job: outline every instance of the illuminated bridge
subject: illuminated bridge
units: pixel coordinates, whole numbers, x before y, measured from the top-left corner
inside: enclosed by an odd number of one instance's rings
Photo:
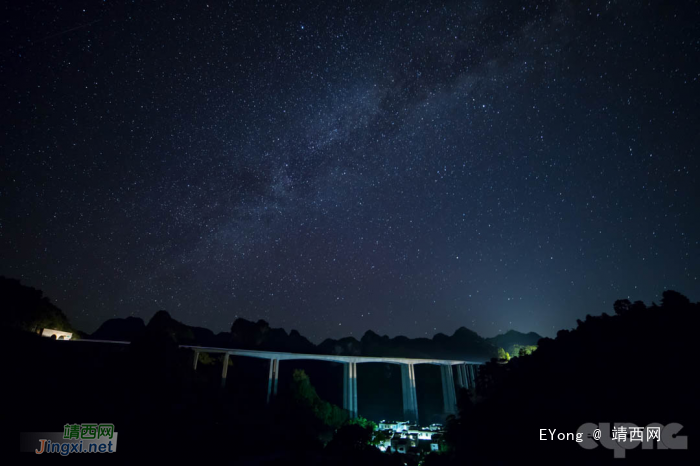
[[[357,363],[388,363],[401,365],[402,383],[403,411],[405,420],[418,422],[418,411],[416,393],[416,383],[414,367],[417,364],[428,364],[439,365],[441,370],[443,399],[445,413],[456,414],[456,393],[455,386],[467,388],[474,386],[477,367],[484,363],[475,361],[389,357],[350,356],[308,354],[207,347],[180,345],[181,348],[188,348],[194,351],[193,366],[196,371],[200,353],[221,353],[225,354],[221,376],[221,383],[224,387],[226,383],[230,356],[241,356],[270,360],[267,394],[268,403],[277,393],[280,360],[311,360],[335,362],[344,364],[343,397],[343,408],[349,411],[351,418],[357,417],[358,410],[357,399]],[[456,381],[454,376],[453,367],[456,372]]]

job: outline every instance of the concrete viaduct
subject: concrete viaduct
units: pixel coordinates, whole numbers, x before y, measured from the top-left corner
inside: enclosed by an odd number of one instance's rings
[[[335,362],[344,364],[343,408],[349,411],[351,419],[358,416],[357,391],[357,363],[388,363],[401,365],[404,419],[418,423],[418,411],[416,393],[416,381],[414,369],[415,364],[428,364],[439,365],[441,370],[444,412],[448,414],[456,414],[456,396],[454,370],[456,370],[456,386],[468,388],[474,386],[477,367],[484,363],[474,361],[385,357],[349,356],[306,354],[207,347],[180,345],[181,348],[188,348],[194,351],[194,361],[193,366],[196,371],[200,353],[221,353],[225,354],[221,376],[221,384],[225,387],[230,356],[241,356],[270,360],[267,396],[268,403],[277,393],[280,360],[314,360]]]

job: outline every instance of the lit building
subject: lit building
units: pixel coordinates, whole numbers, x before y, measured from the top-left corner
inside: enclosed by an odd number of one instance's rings
[[[41,336],[59,340],[71,340],[72,336],[72,332],[67,332],[51,329],[43,328],[41,334]]]
[[[393,434],[390,440],[383,442],[377,447],[382,451],[391,451],[404,454],[412,453],[420,455],[432,451],[440,451],[440,445],[439,440],[442,436],[443,428],[442,424],[433,424],[428,427],[421,427],[412,425],[408,422],[387,422],[383,420],[378,424],[378,429]]]
[[[431,440],[433,435],[435,435],[435,431],[426,430],[408,429],[406,432],[407,436],[415,439],[416,440]]]
[[[401,438],[397,436],[393,436],[395,437],[391,440],[391,446],[394,451],[399,453],[406,454],[413,445],[412,445],[410,440],[406,438]]]
[[[397,421],[387,422],[383,419],[378,425],[378,430],[391,430],[395,432],[400,432],[408,429],[410,426],[408,421],[400,421],[402,422]]]

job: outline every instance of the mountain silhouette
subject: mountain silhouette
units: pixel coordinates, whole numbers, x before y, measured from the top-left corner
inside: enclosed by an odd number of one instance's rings
[[[353,337],[346,337],[339,339],[327,339],[318,345],[313,344],[296,330],[287,333],[284,329],[271,327],[268,322],[261,320],[255,322],[240,318],[234,321],[229,332],[214,333],[209,329],[187,325],[172,318],[168,312],[161,310],[154,315],[148,324],[149,328],[156,329],[178,344],[200,346],[316,354],[352,355],[359,356],[461,359],[479,361],[486,361],[496,356],[498,347],[518,345],[535,345],[540,338],[535,332],[526,334],[514,331],[491,338],[484,338],[465,327],[460,327],[450,336],[438,332],[433,338],[410,338],[403,336],[391,337],[368,330],[360,340]],[[146,327],[140,318],[129,317],[125,319],[110,319],[91,335],[90,339],[133,341],[143,333]]]

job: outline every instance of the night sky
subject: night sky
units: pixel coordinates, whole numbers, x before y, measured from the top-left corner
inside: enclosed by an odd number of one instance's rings
[[[381,334],[430,337],[466,326],[487,337],[511,329],[551,336],[589,314],[612,313],[615,299],[659,301],[662,290],[671,288],[700,300],[700,9],[695,2],[519,2],[515,1],[391,2],[138,2],[109,0],[86,2],[14,2],[1,8],[0,273],[45,291],[79,329],[92,332],[106,319],[133,315],[148,319],[161,308],[185,323],[225,332],[236,317],[267,320],[273,327],[296,329],[316,343],[327,337],[360,336],[369,328]]]

